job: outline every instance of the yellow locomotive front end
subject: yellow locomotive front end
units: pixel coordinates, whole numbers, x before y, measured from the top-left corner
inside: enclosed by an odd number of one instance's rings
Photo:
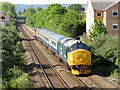
[[[77,43],[73,45],[69,48],[68,57],[68,64],[71,68],[72,73],[76,75],[83,74],[89,74],[91,71],[91,53],[89,48],[86,44],[82,43]]]

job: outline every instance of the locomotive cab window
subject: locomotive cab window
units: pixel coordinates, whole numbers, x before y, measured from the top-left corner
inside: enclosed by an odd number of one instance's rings
[[[69,48],[69,51],[73,51],[79,49],[84,49],[90,51],[90,48],[86,45],[82,43],[77,43],[73,45]]]

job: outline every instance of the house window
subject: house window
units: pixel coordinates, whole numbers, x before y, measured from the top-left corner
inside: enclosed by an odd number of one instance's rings
[[[97,16],[102,16],[102,14],[103,13],[99,12],[98,11]]]
[[[118,10],[113,10],[112,12],[112,16],[118,16]]]
[[[112,27],[113,30],[118,30],[118,24],[113,24]]]

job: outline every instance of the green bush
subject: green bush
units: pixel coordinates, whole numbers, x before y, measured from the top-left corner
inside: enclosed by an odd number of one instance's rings
[[[14,22],[10,21],[10,22],[6,24],[5,29],[2,30],[2,47],[3,45],[2,50],[2,88],[27,88],[31,87],[30,82],[28,78],[28,75],[27,74],[23,72],[23,68],[22,70],[24,63],[25,65],[23,55],[24,55],[22,45],[20,41],[20,36],[19,38],[17,27],[16,29],[16,24]]]
[[[99,36],[93,39],[92,43],[90,45],[92,53],[93,53],[97,56],[99,56],[103,57],[108,60],[115,64],[115,62],[118,56],[118,38],[114,37],[111,37],[107,35],[102,34],[102,35]]]
[[[92,53],[93,54],[97,56],[98,58],[102,58],[107,60],[110,61],[115,64],[115,62],[118,66],[118,38],[116,37],[110,37],[110,36],[106,34],[102,34],[97,37],[92,39],[88,37],[85,35],[81,36],[82,40],[83,41],[87,44],[88,44]],[[97,58],[94,60],[100,60],[102,59],[97,59]]]
[[[24,73],[22,74],[18,77],[14,77],[10,80],[10,84],[11,88],[30,88],[31,86],[31,84],[29,80],[28,79],[28,74]]]
[[[100,21],[99,17],[97,21],[95,18],[94,23],[94,25],[92,25],[92,31],[90,31],[90,33],[89,37],[92,38],[98,37],[99,35],[103,34],[107,34],[107,32],[106,28],[104,24],[102,24],[102,21]]]
[[[8,69],[7,74],[9,78],[15,77],[19,77],[23,72],[20,68],[21,67],[15,66],[12,68]]]

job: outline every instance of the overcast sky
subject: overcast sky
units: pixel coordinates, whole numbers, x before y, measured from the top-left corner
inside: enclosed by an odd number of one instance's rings
[[[87,0],[0,0],[0,2],[5,1],[11,2],[13,4],[51,4],[55,3],[64,4],[86,4],[87,2]]]

